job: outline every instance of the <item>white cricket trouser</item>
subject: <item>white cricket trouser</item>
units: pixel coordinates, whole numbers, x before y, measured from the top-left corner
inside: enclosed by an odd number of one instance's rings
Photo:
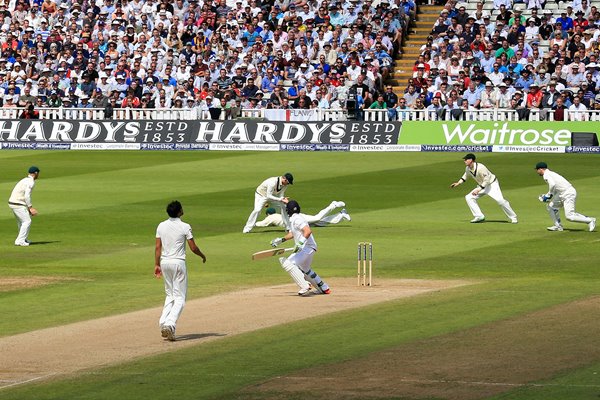
[[[547,206],[548,211],[554,224],[558,226],[560,225],[560,221],[558,209],[563,207],[566,219],[572,222],[585,223],[589,223],[593,220],[591,218],[576,212],[575,207],[577,195],[576,189],[572,188],[559,195],[555,195]]]
[[[248,219],[244,228],[245,232],[249,232],[255,225],[259,215],[263,212],[265,206],[268,202],[268,199],[258,193],[255,193],[255,199],[254,208]],[[288,217],[285,203],[281,202],[273,202],[272,207],[280,207],[280,213],[282,216],[283,221],[286,228],[288,231],[290,228],[289,217]]]
[[[336,209],[335,202],[332,202],[330,205],[323,209],[318,213],[314,216],[305,214],[305,218],[309,224],[316,224],[319,222],[330,222],[331,218],[330,217],[327,221],[324,219],[328,218],[328,215]],[[342,219],[340,214],[340,219],[336,222],[338,222]]]
[[[315,225],[320,226],[325,226],[329,224],[337,224],[341,222],[344,217],[344,215],[340,212],[338,213],[333,215],[329,215],[321,219],[319,222],[315,223]]]
[[[329,288],[329,287],[321,278],[318,274],[311,269],[312,262],[316,249],[305,247],[297,253],[294,253],[288,257],[288,260],[299,267],[305,275],[305,279],[312,284],[317,289],[323,291]]]
[[[466,201],[474,217],[485,217],[477,202],[478,199],[486,195],[495,200],[502,209],[508,218],[513,219],[518,217],[511,207],[508,201],[504,199],[497,179],[477,194],[479,195],[473,196],[471,190],[465,197]]]
[[[167,260],[161,262],[161,269],[164,282],[166,296],[162,314],[159,321],[159,325],[171,326],[175,328],[178,319],[185,305],[187,289],[187,273],[185,260]]]
[[[24,242],[27,240],[30,229],[31,223],[31,216],[27,207],[23,206],[9,205],[13,212],[17,221],[18,228],[19,230],[17,238],[15,240],[15,244]]]

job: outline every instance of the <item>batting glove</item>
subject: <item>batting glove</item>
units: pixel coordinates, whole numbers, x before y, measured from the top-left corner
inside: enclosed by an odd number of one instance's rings
[[[276,247],[278,246],[286,240],[283,238],[275,238],[277,239],[273,239],[270,243],[272,247]]]
[[[549,194],[543,194],[538,197],[539,201],[543,202],[547,202],[553,197],[552,194],[548,195]]]
[[[294,251],[294,253],[301,251],[303,249],[306,242],[306,240],[305,239],[301,239],[301,240],[297,242]]]

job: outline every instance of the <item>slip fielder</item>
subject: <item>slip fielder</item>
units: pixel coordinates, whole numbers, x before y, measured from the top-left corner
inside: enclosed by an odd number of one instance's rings
[[[476,156],[470,153],[463,157],[466,166],[464,175],[456,182],[452,183],[450,187],[453,188],[465,182],[469,175],[477,182],[478,186],[466,195],[465,199],[474,217],[470,222],[473,223],[479,223],[485,221],[485,217],[477,202],[478,199],[486,195],[496,201],[509,219],[511,223],[516,224],[518,221],[517,216],[511,207],[508,201],[504,199],[499,183],[495,175],[483,164],[476,162]]]
[[[243,230],[243,233],[249,233],[254,227],[258,217],[267,203],[269,202],[280,209],[285,227],[289,230],[289,219],[286,213],[286,205],[288,198],[284,196],[288,185],[293,185],[294,176],[290,173],[285,173],[283,176],[271,177],[263,181],[257,188],[255,194],[255,199],[254,208],[249,217]]]
[[[35,181],[39,178],[40,168],[33,166],[28,169],[28,176],[22,179],[16,184],[11,193],[8,204],[16,218],[19,231],[16,239],[14,243],[17,246],[29,246],[28,236],[31,224],[31,216],[37,215],[37,211],[32,205],[31,194],[35,185]]]

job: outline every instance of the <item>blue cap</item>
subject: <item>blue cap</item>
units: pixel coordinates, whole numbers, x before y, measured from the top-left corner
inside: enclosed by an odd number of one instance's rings
[[[31,166],[28,171],[29,174],[36,173],[40,172],[40,169],[36,166]]]

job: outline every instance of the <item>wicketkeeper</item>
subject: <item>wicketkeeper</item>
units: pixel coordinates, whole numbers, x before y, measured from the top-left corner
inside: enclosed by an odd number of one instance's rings
[[[536,171],[548,184],[548,192],[539,196],[540,201],[546,203],[546,208],[554,224],[546,229],[550,231],[563,231],[563,227],[560,219],[559,208],[564,207],[565,216],[570,222],[586,223],[590,232],[594,231],[596,226],[596,218],[586,216],[576,212],[575,207],[577,193],[575,189],[569,181],[559,174],[550,170],[545,162],[538,162],[535,167]]]

